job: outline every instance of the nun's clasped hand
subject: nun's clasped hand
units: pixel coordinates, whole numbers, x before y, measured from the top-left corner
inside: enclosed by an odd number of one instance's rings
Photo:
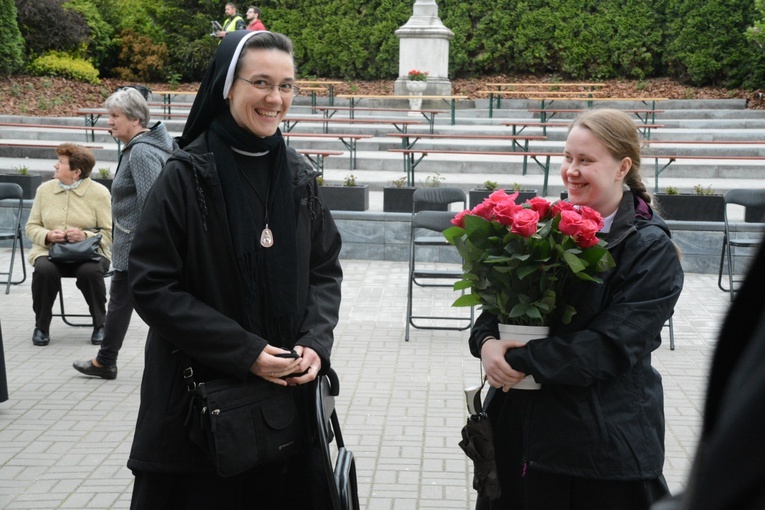
[[[303,346],[296,346],[294,350],[298,357],[286,357],[291,351],[268,345],[260,354],[251,368],[251,372],[258,376],[271,382],[283,386],[305,384],[315,379],[321,367],[321,360],[314,350]]]
[[[513,348],[523,348],[524,344],[516,341],[491,339],[485,342],[481,349],[481,361],[489,383],[492,386],[505,392],[509,391],[510,388],[525,378],[526,374],[513,369],[507,362],[504,357],[507,350]]]

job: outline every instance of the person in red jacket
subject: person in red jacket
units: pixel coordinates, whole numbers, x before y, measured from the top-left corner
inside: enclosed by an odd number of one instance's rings
[[[257,31],[265,31],[267,30],[263,22],[259,19],[261,12],[259,8],[253,6],[249,6],[246,14],[246,18],[249,23],[246,30]]]

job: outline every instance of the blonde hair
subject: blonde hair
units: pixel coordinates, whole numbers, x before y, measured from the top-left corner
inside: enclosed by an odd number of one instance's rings
[[[606,148],[611,155],[617,160],[621,160],[626,157],[631,158],[632,164],[626,176],[624,181],[631,191],[650,205],[651,197],[641,176],[640,138],[636,127],[628,114],[619,110],[605,108],[589,110],[579,115],[572,123],[569,128],[569,132],[575,127],[581,127],[590,131]]]

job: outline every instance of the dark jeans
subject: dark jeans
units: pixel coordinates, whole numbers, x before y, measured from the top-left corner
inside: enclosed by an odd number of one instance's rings
[[[77,286],[88,304],[89,312],[93,319],[94,327],[104,326],[106,311],[106,291],[104,276],[110,265],[110,261],[104,257],[100,262],[86,262],[78,264],[60,263],[53,263],[44,255],[35,260],[32,281],[33,308],[36,318],[35,327],[47,333],[52,319],[52,309],[57,295],[60,289],[62,277],[75,277]]]
[[[108,307],[104,327],[104,339],[96,358],[99,364],[103,366],[112,366],[116,365],[119,352],[121,348],[132,317],[133,307],[129,292],[128,277],[127,271],[114,271],[111,281]]]

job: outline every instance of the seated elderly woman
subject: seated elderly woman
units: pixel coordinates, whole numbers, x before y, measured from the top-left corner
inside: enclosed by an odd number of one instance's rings
[[[65,143],[57,147],[58,160],[54,165],[54,178],[38,187],[26,228],[26,234],[33,244],[29,257],[30,264],[34,266],[32,281],[33,308],[36,316],[35,330],[32,339],[35,346],[47,346],[50,341],[49,328],[52,318],[52,308],[60,287],[61,276],[76,277],[76,283],[88,305],[94,328],[91,340],[93,344],[100,344],[103,339],[103,328],[106,311],[106,291],[104,276],[109,269],[112,235],[111,197],[107,188],[89,178],[95,163],[94,154],[88,149],[77,144]],[[57,243],[75,243],[97,235],[101,234],[99,253],[101,261],[69,262],[52,262],[48,257],[50,248]]]

